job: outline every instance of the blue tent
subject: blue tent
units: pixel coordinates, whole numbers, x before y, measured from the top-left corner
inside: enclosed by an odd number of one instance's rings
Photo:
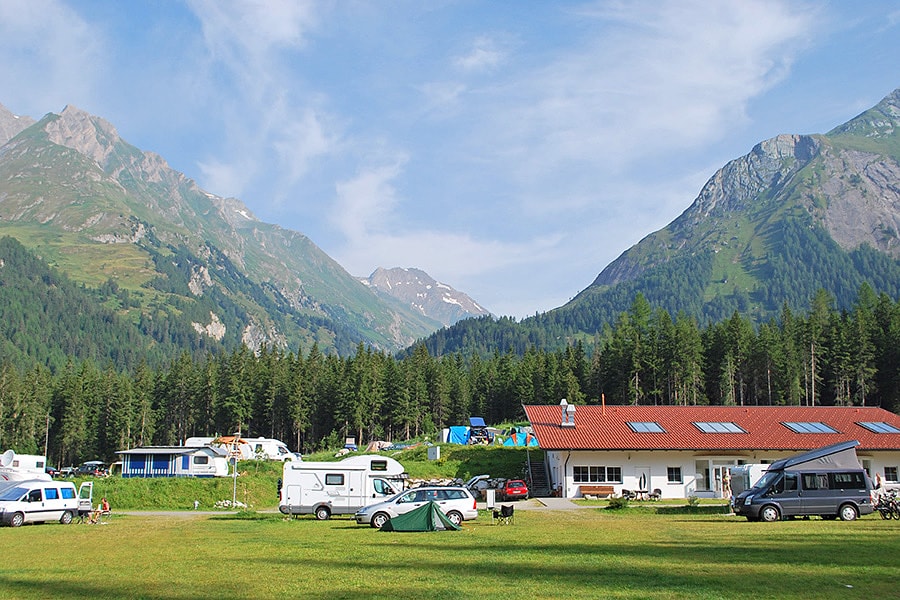
[[[522,432],[518,432],[509,436],[503,443],[504,446],[532,446],[536,447],[539,446],[536,436]]]
[[[469,440],[469,428],[464,426],[451,426],[448,433],[447,440],[448,443],[452,443],[466,445]]]

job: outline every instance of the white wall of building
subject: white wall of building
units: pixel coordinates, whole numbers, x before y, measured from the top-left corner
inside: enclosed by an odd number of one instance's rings
[[[612,485],[619,496],[622,489],[647,491],[660,490],[662,498],[686,498],[693,496],[704,498],[722,498],[727,495],[723,489],[723,475],[729,467],[749,463],[767,463],[794,455],[799,452],[766,452],[731,454],[699,454],[693,451],[546,451],[546,457],[551,486],[561,497],[574,498],[582,497],[580,485]],[[900,452],[870,452],[860,451],[859,456],[862,465],[873,479],[879,473],[886,483],[900,483]],[[587,481],[576,481],[576,474],[582,479]]]

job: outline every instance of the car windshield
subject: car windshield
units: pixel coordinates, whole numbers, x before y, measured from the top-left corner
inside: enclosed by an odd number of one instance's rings
[[[23,487],[14,487],[4,491],[0,496],[0,501],[16,501],[21,499],[23,495],[27,494],[28,489]]]
[[[750,489],[766,489],[772,485],[775,481],[781,474],[780,472],[768,472]]]

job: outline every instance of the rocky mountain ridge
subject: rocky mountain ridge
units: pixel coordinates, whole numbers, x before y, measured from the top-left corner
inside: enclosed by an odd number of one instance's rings
[[[17,116],[0,106],[0,233],[16,237],[27,247],[78,282],[96,286],[108,280],[129,291],[132,305],[119,307],[132,321],[164,320],[166,335],[200,335],[230,347],[244,342],[255,351],[265,346],[307,349],[315,342],[322,349],[349,353],[360,342],[385,350],[398,350],[441,326],[439,322],[395,303],[387,303],[354,278],[303,234],[259,221],[240,200],[209,194],[155,153],[144,152],[125,142],[109,122],[69,105],[59,114],[50,113],[37,122]]]
[[[757,255],[768,225],[775,223],[791,211],[804,213],[821,226],[842,249],[849,251],[865,245],[895,258],[900,258],[900,166],[895,151],[900,114],[900,90],[896,90],[875,107],[825,135],[781,135],[758,144],[746,155],[730,162],[712,176],[691,206],[667,227],[648,236],[607,266],[593,282],[592,287],[606,287],[633,280],[654,267],[680,255],[708,250],[718,253],[727,250],[737,263]],[[748,219],[755,232],[737,239],[727,229],[736,230],[735,219]]]
[[[420,269],[398,267],[387,269],[379,267],[368,277],[359,278],[362,283],[370,287],[378,293],[395,299],[428,317],[439,321],[445,326],[449,326],[465,318],[489,315],[490,313],[467,295],[446,284],[437,281]]]

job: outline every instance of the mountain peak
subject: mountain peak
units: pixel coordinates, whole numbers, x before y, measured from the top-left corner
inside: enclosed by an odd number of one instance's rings
[[[59,145],[71,148],[93,159],[102,167],[106,167],[118,144],[122,141],[116,129],[108,122],[72,105],[67,105],[57,117],[48,121],[45,128],[50,141]]]
[[[13,113],[0,103],[0,147],[16,135],[28,127],[36,123],[32,118],[25,116],[20,116]]]
[[[860,136],[870,138],[883,138],[892,136],[900,127],[900,87],[891,93],[875,106],[846,123],[837,127],[827,134],[831,137],[850,136]]]
[[[469,317],[491,314],[464,293],[458,291],[446,284],[437,281],[424,271],[416,268],[404,268],[398,267],[387,269],[379,267],[367,278],[360,278],[361,282],[379,294],[390,297],[412,308],[416,311],[447,326]]]

